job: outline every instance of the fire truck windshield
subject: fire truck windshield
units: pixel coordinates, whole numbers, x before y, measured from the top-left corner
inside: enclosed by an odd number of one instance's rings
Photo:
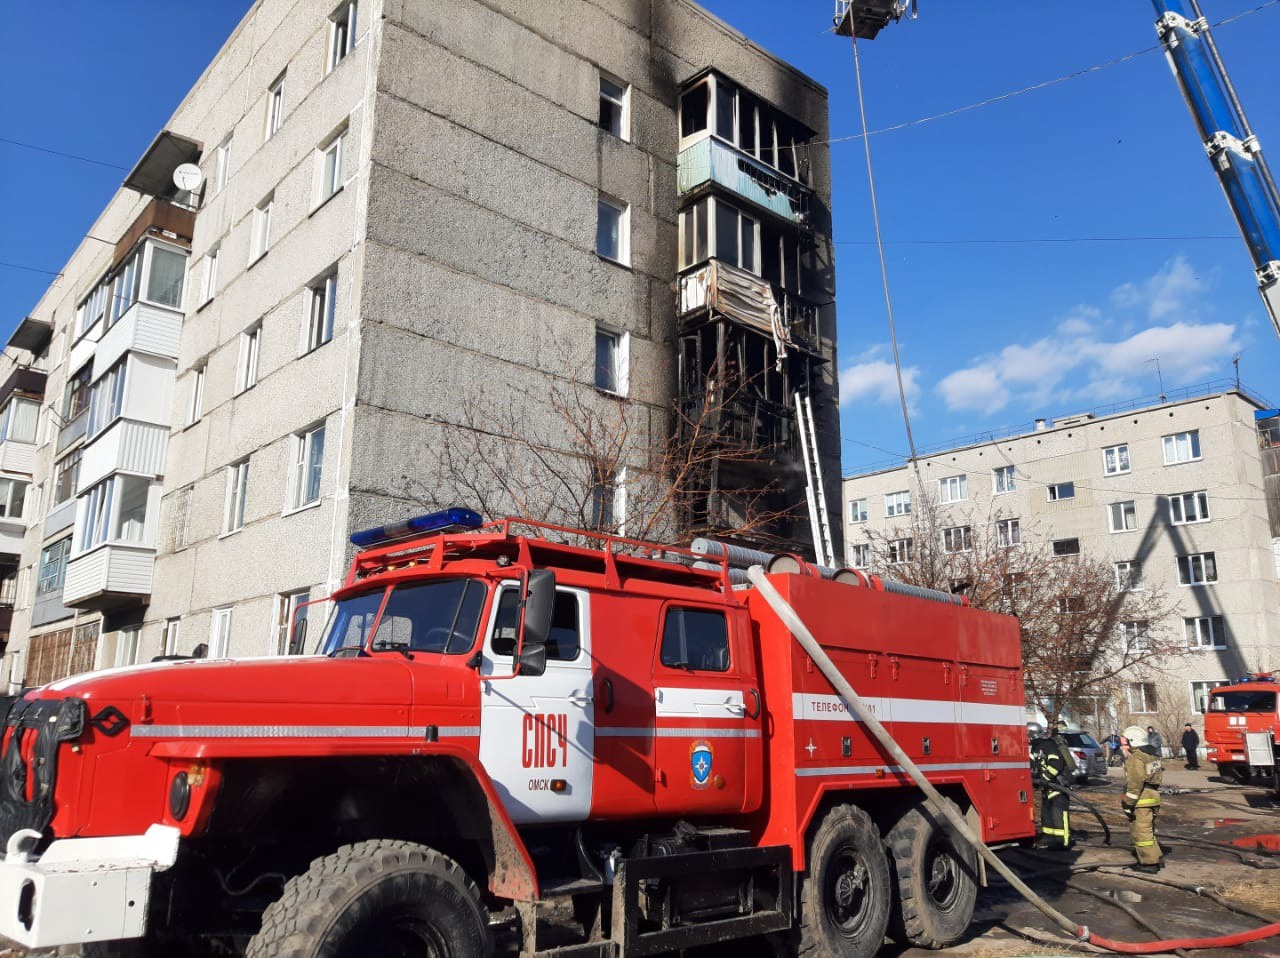
[[[419,652],[458,654],[469,652],[474,642],[487,590],[485,584],[473,579],[435,579],[428,581],[403,583],[384,589],[358,595],[336,602],[319,646],[320,654],[333,655],[344,650]],[[380,620],[377,616],[385,595],[386,602]]]
[[[1216,712],[1267,712],[1272,713],[1276,712],[1277,692],[1268,690],[1250,691],[1215,692],[1210,699],[1210,710]]]

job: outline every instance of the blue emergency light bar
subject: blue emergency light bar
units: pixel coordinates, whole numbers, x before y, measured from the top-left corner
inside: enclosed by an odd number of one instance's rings
[[[456,529],[474,529],[482,525],[483,519],[479,514],[466,508],[455,507],[428,514],[414,517],[384,526],[358,531],[350,536],[351,543],[360,549],[413,536]]]

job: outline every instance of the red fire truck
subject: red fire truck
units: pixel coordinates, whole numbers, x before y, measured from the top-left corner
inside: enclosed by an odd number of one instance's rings
[[[511,520],[489,523],[457,508],[352,537],[360,547],[311,654],[265,659],[162,661],[68,678],[7,703],[0,778],[0,817],[7,849],[0,867],[0,934],[30,947],[89,941],[88,954],[181,955],[213,943],[224,953],[264,956],[482,956],[501,946],[536,953],[636,956],[774,932],[797,953],[847,957],[875,954],[888,930],[917,945],[940,946],[959,939],[969,925],[980,875],[974,850],[952,837],[903,772],[856,719],[754,588],[735,585],[731,567],[682,550]],[[846,572],[836,582],[792,557],[769,577],[908,755],[990,844],[1034,836],[1017,622],[948,596]]]
[[[1280,755],[1277,745],[1280,739],[1280,688],[1275,673],[1258,673],[1243,677],[1236,683],[1215,688],[1210,692],[1204,718],[1205,734],[1208,761],[1216,763],[1220,774],[1246,783],[1256,773],[1275,779],[1276,787],[1280,791],[1280,777],[1277,773]]]

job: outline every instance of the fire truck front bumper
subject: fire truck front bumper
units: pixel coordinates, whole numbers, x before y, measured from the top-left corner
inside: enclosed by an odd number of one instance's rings
[[[141,835],[55,840],[37,860],[24,850],[40,837],[38,832],[24,829],[10,838],[7,850],[0,863],[0,935],[27,948],[40,948],[143,936],[153,875],[172,866],[177,856],[180,832],[175,828],[156,824]]]

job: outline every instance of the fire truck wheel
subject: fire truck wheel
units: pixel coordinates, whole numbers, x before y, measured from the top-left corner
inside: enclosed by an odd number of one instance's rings
[[[809,847],[808,868],[800,889],[800,918],[795,953],[802,958],[869,958],[878,952],[883,943],[889,919],[891,886],[888,865],[878,830],[866,812],[856,806],[838,805],[827,812]]]
[[[959,940],[970,926],[977,894],[977,857],[974,848],[950,834],[941,818],[923,806],[917,806],[904,814],[890,831],[886,839],[896,878],[898,908],[894,909],[892,928],[894,935],[915,946],[935,949],[948,946]]]
[[[336,853],[314,860],[307,872],[288,881],[282,896],[264,911],[261,930],[249,943],[245,958],[357,958],[374,955],[390,958],[481,958],[492,951],[487,912],[481,901],[479,889],[453,860],[427,847],[404,841],[372,840],[342,847]]]

